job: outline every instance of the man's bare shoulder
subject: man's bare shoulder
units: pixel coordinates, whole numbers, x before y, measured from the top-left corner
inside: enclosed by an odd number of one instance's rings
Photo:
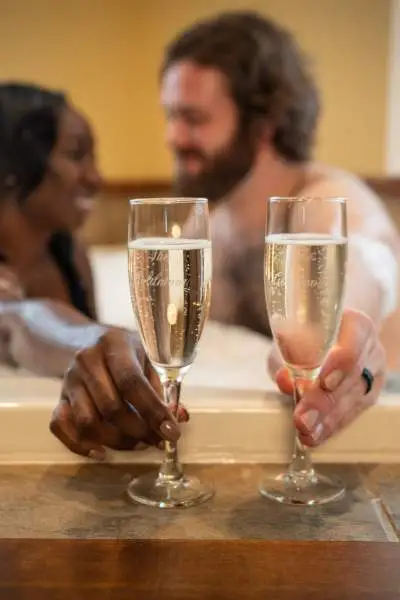
[[[304,190],[310,190],[319,189],[331,191],[337,195],[342,192],[347,192],[349,201],[354,201],[358,202],[362,200],[381,206],[382,202],[376,193],[359,177],[347,171],[337,168],[319,164],[314,162],[307,171],[306,182]]]
[[[380,228],[387,232],[389,230],[395,230],[397,235],[397,230],[382,199],[359,177],[351,173],[341,169],[318,164],[317,163],[310,166],[303,192],[305,195],[326,196],[333,196],[346,197],[348,204],[348,217],[354,222],[358,221],[363,223],[364,228],[372,228],[376,233]]]

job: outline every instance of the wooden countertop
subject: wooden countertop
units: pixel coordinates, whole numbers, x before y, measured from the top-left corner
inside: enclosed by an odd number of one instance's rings
[[[387,543],[314,542],[230,541],[217,540],[171,541],[41,540],[2,540],[0,544],[0,597],[6,600],[190,600],[267,600],[394,600],[400,598],[400,545]]]
[[[276,470],[271,465],[190,465],[187,469],[214,483],[217,494],[211,502],[188,510],[157,510],[130,503],[125,493],[127,483],[133,474],[148,468],[142,465],[20,465],[0,466],[0,600],[258,600],[400,600],[400,505],[400,466],[325,466],[320,468],[341,476],[349,489],[345,500],[323,507],[300,508],[276,505],[259,496],[257,486],[262,476]]]

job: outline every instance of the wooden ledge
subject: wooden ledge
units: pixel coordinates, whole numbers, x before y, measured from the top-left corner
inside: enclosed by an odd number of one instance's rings
[[[131,598],[138,600],[223,600],[265,599],[284,600],[343,600],[347,598],[354,600],[394,600],[400,597],[400,548],[399,544],[381,543],[227,541],[106,541],[98,540],[62,541],[2,540],[0,544],[0,597],[9,600],[45,600],[52,599],[119,600]]]
[[[132,196],[140,195],[149,196],[162,193],[170,193],[171,189],[171,180],[167,179],[147,179],[143,180],[135,179],[129,179],[125,180],[110,180],[105,182],[103,186],[103,192],[108,195],[121,196]],[[360,176],[376,193],[384,197],[396,197],[400,198],[400,177],[376,176]]]

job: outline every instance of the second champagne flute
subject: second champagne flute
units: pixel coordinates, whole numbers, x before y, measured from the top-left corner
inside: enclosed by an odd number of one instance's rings
[[[265,248],[265,269],[264,276],[267,307],[272,333],[284,362],[290,371],[294,387],[294,406],[299,402],[303,393],[316,379],[327,354],[335,340],[341,320],[347,257],[347,236],[346,201],[342,198],[272,198],[268,200]],[[301,442],[296,431],[294,450],[289,470],[273,480],[266,480],[261,487],[261,494],[283,503],[308,505],[324,503],[341,498],[344,493],[344,488],[340,481],[319,474],[314,470],[309,451]],[[315,412],[310,418],[318,418]]]
[[[177,414],[182,380],[195,360],[197,347],[208,315],[211,295],[212,260],[209,224],[208,201],[201,198],[167,198],[163,199],[135,199],[130,201],[129,254],[129,276],[132,304],[144,349],[162,384],[165,401]],[[165,446],[165,455],[159,472],[146,474],[133,480],[128,487],[128,493],[132,499],[140,503],[162,508],[187,507],[206,501],[214,494],[212,488],[193,477],[185,475],[179,461],[177,443],[166,441]]]

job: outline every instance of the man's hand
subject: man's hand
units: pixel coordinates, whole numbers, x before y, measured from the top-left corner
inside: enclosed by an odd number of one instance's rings
[[[384,384],[385,368],[385,354],[376,329],[371,320],[362,312],[346,309],[343,314],[342,322],[336,344],[329,353],[321,370],[318,380],[307,389],[294,411],[294,420],[302,442],[309,446],[317,446],[350,423],[364,410],[376,402]],[[289,371],[284,367],[277,349],[274,347],[269,358],[269,369],[279,388],[284,394],[293,393],[293,386]],[[368,368],[374,378],[372,389],[366,394],[367,384],[361,375],[364,368]]]
[[[145,445],[158,445],[164,440],[177,441],[181,434],[177,421],[188,421],[188,414],[182,406],[176,420],[161,399],[159,379],[151,367],[140,344],[133,334],[119,330],[111,330],[100,338],[96,344],[78,352],[64,379],[61,398],[54,412],[50,426],[51,432],[73,452],[100,460],[105,457],[104,447],[129,450]]]

